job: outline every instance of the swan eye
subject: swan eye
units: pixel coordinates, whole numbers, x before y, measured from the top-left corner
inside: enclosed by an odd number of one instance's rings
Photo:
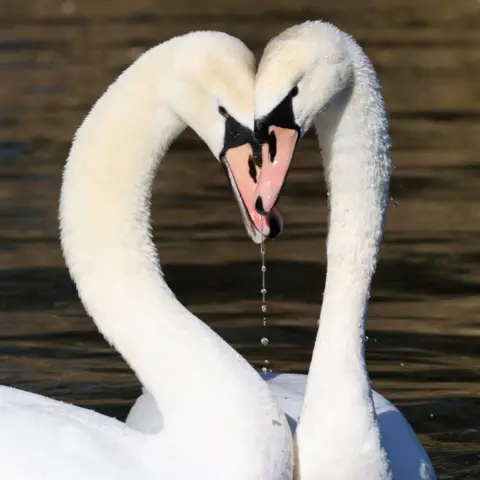
[[[294,97],[298,94],[299,90],[297,85],[295,86],[294,86],[290,93],[290,97]]]
[[[218,109],[219,113],[224,117],[227,118],[229,115],[227,111],[223,106],[219,106]]]

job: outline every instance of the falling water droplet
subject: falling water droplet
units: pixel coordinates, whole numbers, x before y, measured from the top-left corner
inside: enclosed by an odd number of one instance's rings
[[[267,310],[266,293],[267,295],[266,282],[266,251],[265,243],[262,237],[261,248],[260,247],[261,256],[261,267],[262,277],[261,288],[260,292],[262,296],[261,313],[262,311],[262,326],[264,329],[267,325],[267,320],[266,316]],[[265,336],[261,338],[261,343],[265,348],[269,343],[269,339]],[[265,374],[269,369],[265,366],[269,364],[268,358],[264,360],[264,365],[262,368],[262,370]],[[264,220],[262,216],[262,225]]]

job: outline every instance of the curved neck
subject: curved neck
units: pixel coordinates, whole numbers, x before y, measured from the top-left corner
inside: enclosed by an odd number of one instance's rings
[[[350,41],[350,53],[354,67],[355,82],[348,91],[344,91],[316,120],[316,127],[322,152],[330,206],[329,230],[327,244],[327,276],[316,342],[309,373],[304,408],[297,433],[299,445],[305,441],[301,449],[314,449],[313,465],[323,465],[327,470],[335,464],[333,471],[346,470],[336,478],[387,478],[388,472],[372,402],[370,384],[365,362],[365,323],[371,282],[377,263],[387,206],[391,164],[386,114],[376,75],[368,59],[354,42]],[[322,445],[320,454],[325,462],[319,462],[317,445]],[[309,459],[304,458],[304,468],[308,469]]]
[[[240,471],[259,468],[259,464],[272,465],[270,459],[266,463],[260,459],[271,446],[259,450],[249,446],[257,429],[264,429],[266,439],[272,440],[273,433],[282,430],[271,423],[273,417],[288,433],[288,428],[263,381],[243,358],[178,302],[163,279],[150,233],[149,212],[151,185],[158,162],[171,142],[185,126],[177,117],[166,102],[158,99],[163,80],[155,71],[171,71],[160,50],[140,59],[117,80],[97,103],[78,131],[65,168],[60,207],[62,243],[66,261],[85,307],[106,339],[117,349],[155,399],[164,420],[163,437],[167,431],[183,429],[188,435],[177,435],[184,445],[196,442],[206,434],[220,442],[238,467],[239,457],[245,465]],[[216,449],[214,441],[204,441],[204,449]],[[277,434],[277,439],[284,443],[286,438]]]

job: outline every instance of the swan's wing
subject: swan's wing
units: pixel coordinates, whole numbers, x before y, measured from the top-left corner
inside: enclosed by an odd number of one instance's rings
[[[417,436],[401,412],[390,402],[377,392],[373,391],[373,399],[376,412],[378,416],[382,440],[388,455],[391,464],[393,476],[396,480],[434,480],[436,476],[427,453],[426,452]]]
[[[0,387],[0,463],[1,477],[6,479],[53,480],[83,480],[87,479],[96,480],[114,478],[118,480],[125,480],[133,478],[143,478],[143,468],[135,457],[130,456],[134,444],[131,440],[131,436],[137,436],[138,432],[133,432],[120,422],[92,411],[37,395],[7,387]]]

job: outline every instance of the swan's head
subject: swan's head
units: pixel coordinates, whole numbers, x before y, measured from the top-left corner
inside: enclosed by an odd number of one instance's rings
[[[269,42],[265,49],[257,71],[255,90],[255,134],[262,147],[261,173],[254,196],[257,211],[263,214],[268,214],[276,203],[287,174],[297,142],[311,126],[316,116],[325,109],[337,94],[343,91],[352,78],[351,60],[345,45],[347,36],[335,27],[324,22],[307,22],[300,25],[289,28]]]
[[[281,218],[274,209],[265,216],[260,215],[255,209],[255,192],[259,175],[260,147],[254,136],[254,99],[255,61],[252,53],[240,40],[224,33],[216,32],[196,32],[179,38],[180,47],[176,49],[173,65],[175,72],[169,93],[171,103],[175,111],[205,142],[224,168],[238,204],[248,233],[254,242],[258,243],[266,236],[273,238],[281,232]],[[180,53],[185,46],[185,54]]]

